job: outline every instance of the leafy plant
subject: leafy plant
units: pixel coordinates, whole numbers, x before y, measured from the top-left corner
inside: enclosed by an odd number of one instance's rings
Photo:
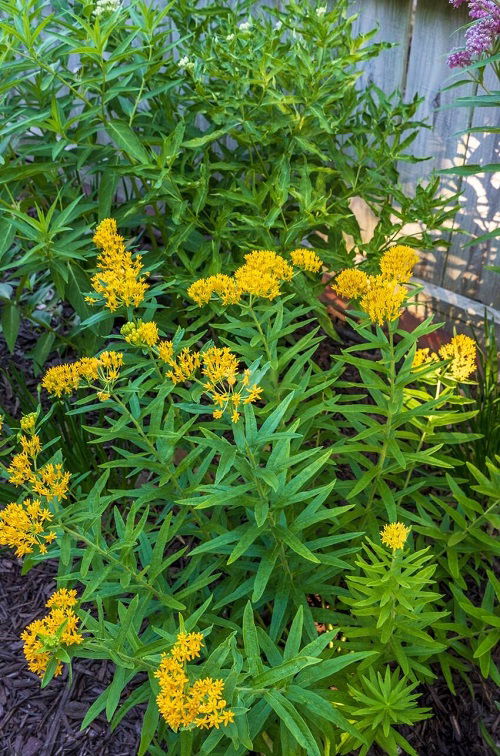
[[[127,321],[110,336],[107,350],[48,369],[41,382],[52,403],[84,427],[94,462],[86,472],[63,458],[60,440],[52,436],[42,447],[41,434],[53,429],[44,410],[26,417],[5,439],[5,492],[11,499],[0,515],[0,542],[22,554],[26,571],[49,557],[59,560],[57,609],[62,595],[66,608],[59,629],[47,617],[26,628],[25,656],[30,663],[38,652],[37,671],[44,685],[74,657],[111,660],[116,665],[113,680],[91,706],[82,724],[86,726],[104,710],[113,729],[134,705],[147,703],[139,753],[298,753],[340,753],[377,743],[389,753],[415,753],[396,727],[427,717],[428,711],[417,706],[417,683],[430,679],[439,663],[452,686],[452,672],[478,662],[484,675],[498,676],[490,654],[497,632],[492,580],[479,605],[470,591],[471,579],[482,587],[490,569],[494,545],[490,532],[498,517],[497,471],[491,466],[491,479],[471,467],[480,497],[492,500],[485,512],[463,492],[443,429],[464,420],[462,386],[475,371],[474,342],[456,338],[437,356],[416,351],[418,337],[437,328],[428,320],[411,334],[399,328],[398,315],[415,290],[408,282],[417,257],[413,250],[398,245],[382,255],[378,276],[350,269],[338,276],[335,286],[355,302],[349,318],[361,341],[322,369],[313,359],[320,337],[313,312],[293,293],[318,276],[322,262],[312,249],[293,250],[286,258],[270,251],[251,252],[239,268],[193,282],[186,293],[195,302],[187,326],[168,333],[157,293],[166,283],[145,281],[140,258],[130,253],[110,218],[99,225],[94,238],[102,253],[89,305],[96,308],[94,323],[111,313]]]
[[[404,104],[400,94],[355,86],[364,65],[384,47],[370,42],[371,34],[355,36],[346,0],[339,0],[324,15],[309,5],[292,2],[284,12],[274,9],[250,16],[254,3],[242,0],[232,7],[177,0],[160,9],[142,2],[63,5],[44,0],[0,2],[0,23],[3,81],[0,97],[0,204],[3,209],[0,234],[2,329],[11,350],[23,317],[41,338],[33,359],[41,367],[53,351],[93,354],[112,330],[110,318],[92,323],[85,297],[94,270],[93,251],[86,238],[91,226],[113,213],[129,236],[138,236],[150,273],[169,270],[169,287],[161,302],[169,310],[182,310],[182,293],[194,277],[219,272],[242,253],[256,247],[282,251],[308,244],[320,248],[330,270],[353,264],[357,250],[367,255],[370,270],[396,237],[426,248],[439,243],[434,234],[454,212],[449,201],[437,196],[437,180],[418,187],[414,196],[406,196],[398,181],[398,163],[411,160],[407,149],[423,124],[414,118],[419,99]],[[366,201],[380,219],[373,240],[365,244],[350,204],[355,197]],[[407,223],[419,221],[424,233],[408,238]],[[60,301],[69,303],[75,315],[61,315]],[[346,233],[356,246],[347,245]]]

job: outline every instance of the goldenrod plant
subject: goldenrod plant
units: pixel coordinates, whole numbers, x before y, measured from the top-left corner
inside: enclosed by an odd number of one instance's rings
[[[100,351],[48,368],[40,379],[41,405],[20,419],[19,430],[8,420],[2,433],[6,505],[0,516],[0,543],[23,558],[23,570],[36,569],[45,558],[58,560],[57,592],[48,604],[49,614],[30,624],[23,636],[27,664],[47,684],[76,658],[111,660],[115,666],[114,678],[90,707],[81,725],[85,727],[104,711],[112,730],[135,705],[146,704],[139,754],[303,754],[366,753],[374,742],[390,754],[416,752],[397,729],[432,714],[418,705],[419,684],[433,679],[440,667],[450,686],[474,664],[498,682],[499,675],[491,655],[498,633],[493,530],[498,523],[498,468],[490,461],[489,478],[470,464],[476,498],[464,490],[463,464],[451,455],[455,444],[472,443],[475,436],[454,429],[477,410],[461,388],[475,376],[474,342],[458,334],[436,354],[417,351],[419,339],[440,327],[428,319],[410,333],[400,327],[399,315],[418,289],[409,279],[418,254],[406,245],[395,245],[379,256],[378,270],[346,269],[332,283],[351,303],[348,318],[359,339],[321,368],[314,357],[322,336],[314,312],[295,292],[322,274],[323,255],[311,248],[250,250],[222,273],[192,280],[185,288],[186,324],[164,329],[163,306],[153,292],[164,284],[158,271],[155,282],[143,281],[142,261],[128,252],[114,219],[105,219],[93,233],[100,250],[99,267],[86,294],[96,317],[113,317],[113,331]],[[82,469],[59,438],[51,416],[58,408],[82,426],[94,463]],[[468,595],[470,580],[485,590],[481,606]]]

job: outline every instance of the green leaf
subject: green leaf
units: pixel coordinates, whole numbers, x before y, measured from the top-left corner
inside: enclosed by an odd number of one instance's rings
[[[20,326],[20,311],[17,305],[10,301],[8,301],[3,303],[1,323],[3,333],[10,353],[13,353]]]
[[[307,756],[321,756],[318,746],[309,728],[304,720],[292,704],[284,695],[277,691],[268,691],[262,695],[300,746],[305,749]]]
[[[118,147],[125,152],[128,156],[132,157],[140,163],[145,164],[151,164],[150,156],[135,133],[126,122],[115,119],[111,119],[107,122],[106,129],[109,135]]]
[[[253,687],[258,688],[268,686],[272,686],[284,679],[295,675],[306,667],[320,663],[321,659],[315,657],[303,656],[297,656],[291,658],[279,665],[265,671],[253,679]]]

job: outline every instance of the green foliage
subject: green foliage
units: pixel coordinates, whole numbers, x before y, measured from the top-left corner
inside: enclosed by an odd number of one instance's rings
[[[86,434],[88,452],[96,457],[85,471],[69,453],[64,461],[73,474],[68,499],[48,498],[57,537],[45,556],[34,551],[23,560],[26,571],[47,557],[59,559],[59,584],[78,587],[83,644],[65,649],[64,663],[73,656],[114,661],[115,677],[90,708],[83,726],[104,711],[113,728],[134,705],[147,702],[140,752],[243,754],[252,751],[287,754],[367,752],[373,742],[389,753],[415,753],[396,727],[428,717],[428,710],[417,707],[417,684],[431,680],[440,666],[453,691],[453,676],[477,664],[484,676],[499,677],[490,653],[498,639],[497,583],[492,570],[496,546],[492,532],[498,525],[498,468],[489,462],[487,475],[469,463],[475,498],[466,491],[460,466],[448,450],[474,437],[451,429],[468,418],[461,405],[471,406],[442,362],[438,387],[430,371],[412,370],[417,339],[437,328],[428,320],[409,334],[394,321],[385,328],[371,326],[364,313],[352,312],[351,323],[360,340],[321,369],[314,359],[321,338],[310,309],[287,294],[273,300],[221,307],[209,330],[202,317],[174,333],[174,355],[186,347],[204,352],[217,343],[229,347],[263,390],[261,401],[240,405],[240,420],[213,416],[204,380],[171,381],[154,347],[133,345],[116,333],[111,342],[123,356],[124,364],[108,395],[97,400],[96,389],[81,391],[75,400],[54,400],[48,416],[40,408],[37,425],[47,442],[36,464],[63,461],[50,416],[58,408]],[[158,713],[156,672],[162,654],[171,650],[178,631],[204,633],[203,659],[186,666],[191,679],[220,678],[235,721],[210,732],[193,727],[174,732]],[[405,547],[392,552],[380,544],[380,528],[397,520],[412,527]],[[151,297],[134,315],[137,323],[163,314]],[[5,454],[12,455],[18,444],[14,429],[5,441]],[[18,489],[8,483],[5,496],[14,501]]]
[[[168,267],[171,284],[166,306],[178,307],[185,282],[224,269],[232,259],[255,247],[287,251],[308,241],[322,250],[323,258],[332,269],[354,264],[355,250],[345,244],[348,233],[373,270],[381,253],[395,237],[426,247],[439,243],[434,233],[454,214],[449,201],[438,197],[436,180],[417,188],[414,198],[406,195],[398,182],[398,162],[412,160],[407,149],[423,124],[414,119],[419,100],[404,104],[398,92],[387,94],[374,87],[355,87],[364,65],[384,47],[370,41],[372,35],[355,36],[346,0],[340,0],[322,17],[308,4],[289,2],[286,11],[251,12],[255,4],[242,0],[232,6],[172,1],[161,10],[138,0],[96,18],[90,3],[70,7],[41,0],[0,2],[0,43],[3,81],[0,93],[0,204],[1,208],[0,264],[7,281],[0,291],[3,333],[12,350],[21,318],[26,318],[43,340],[33,359],[41,366],[53,348],[92,354],[112,327],[108,320],[78,328],[91,315],[84,298],[96,262],[87,232],[99,220],[113,214],[128,237],[139,234],[150,272]],[[380,219],[373,240],[365,243],[350,203],[361,197]],[[421,238],[407,237],[405,227],[415,221],[426,229]],[[63,323],[60,301],[70,304],[75,316]],[[250,18],[251,30],[240,28]]]

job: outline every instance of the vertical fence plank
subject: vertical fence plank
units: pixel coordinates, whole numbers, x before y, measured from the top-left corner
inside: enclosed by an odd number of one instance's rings
[[[500,265],[500,245],[498,237],[466,247],[463,245],[473,236],[477,236],[497,229],[500,224],[500,194],[498,190],[498,174],[484,173],[464,178],[462,185],[463,196],[461,210],[457,217],[457,224],[464,233],[457,229],[453,236],[453,241],[443,279],[443,286],[463,295],[500,309],[500,276],[484,267],[488,265]],[[470,135],[467,146],[467,163],[482,165],[499,162],[499,140],[497,134],[474,133]],[[478,108],[473,111],[472,126],[498,126],[498,110],[494,108]],[[485,84],[490,91],[498,87],[498,81],[491,69],[486,69]]]
[[[424,98],[417,112],[417,117],[427,121],[432,128],[420,130],[410,149],[412,154],[418,157],[430,157],[431,159],[415,164],[406,163],[400,167],[403,184],[411,192],[419,180],[428,178],[432,171],[458,164],[463,161],[464,137],[457,137],[456,132],[465,129],[470,123],[470,113],[465,109],[442,109],[458,96],[467,92],[471,87],[459,88],[444,92],[443,88],[450,79],[451,72],[446,63],[448,53],[461,40],[455,31],[468,19],[466,8],[455,9],[447,3],[430,0],[418,0],[412,35],[405,95],[408,101],[417,94]],[[441,285],[447,261],[451,258],[444,248],[424,253],[417,271],[418,276],[435,284]],[[442,180],[442,191],[450,195],[459,190],[461,181],[453,175]]]
[[[403,88],[406,70],[406,62],[411,22],[412,0],[354,0],[350,5],[350,11],[360,14],[354,25],[355,33],[364,34],[379,26],[378,31],[372,41],[396,42],[397,46],[384,51],[375,59],[368,61],[359,82],[359,87],[367,87],[371,82],[388,92]]]

